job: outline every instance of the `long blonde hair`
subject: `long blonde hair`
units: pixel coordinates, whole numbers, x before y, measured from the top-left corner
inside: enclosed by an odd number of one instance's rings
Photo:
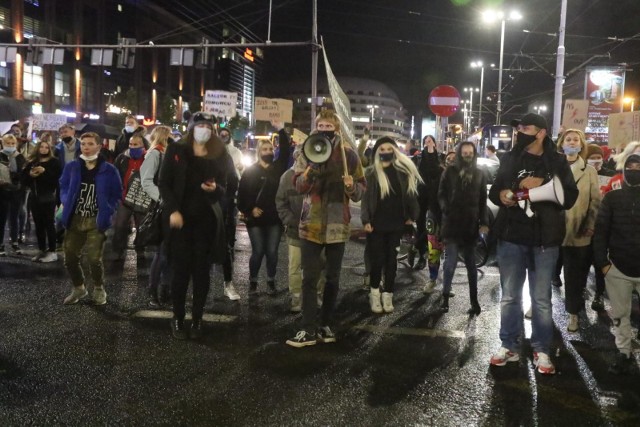
[[[168,141],[168,139],[172,131],[170,127],[166,126],[158,126],[153,129],[150,135],[150,149],[152,149],[158,145],[164,148],[166,148]]]
[[[395,156],[392,165],[397,171],[406,175],[408,179],[408,193],[411,195],[417,195],[418,191],[418,183],[424,183],[413,161],[400,151],[397,146],[390,144],[393,148]],[[385,172],[379,157],[380,153],[378,148],[375,154],[374,159],[374,169],[380,189],[380,196],[382,200],[389,195],[391,190],[391,186]]]
[[[613,157],[616,162],[616,170],[624,170],[626,159],[633,153],[640,148],[640,142],[636,141],[632,141],[634,142],[629,142],[623,151]]]

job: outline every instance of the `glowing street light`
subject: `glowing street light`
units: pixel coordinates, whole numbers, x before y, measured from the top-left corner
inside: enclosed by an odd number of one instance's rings
[[[623,103],[626,104],[631,104],[631,108],[630,111],[633,111],[634,109],[635,99],[633,98],[626,97],[623,99]]]
[[[377,105],[367,105],[366,107],[370,110],[371,114],[371,130],[370,135],[373,140],[373,131],[374,115],[374,110],[380,107]]]
[[[483,61],[474,61],[469,65],[473,68],[480,68],[481,70],[480,88],[479,97],[478,120],[478,128],[482,127],[481,126],[482,120],[482,114],[483,92],[484,69]]]
[[[547,106],[545,105],[540,105],[538,106],[534,106],[533,108],[535,112],[536,110],[536,114],[539,114],[539,116],[541,112],[546,112],[547,110]]]
[[[496,124],[500,124],[500,118],[502,110],[502,81],[503,67],[504,45],[505,29],[506,21],[509,20],[514,21],[522,19],[522,15],[516,11],[511,11],[508,15],[501,11],[489,10],[483,12],[482,16],[484,21],[488,23],[492,23],[497,21],[501,21],[501,36],[500,49],[499,72],[498,92]]]

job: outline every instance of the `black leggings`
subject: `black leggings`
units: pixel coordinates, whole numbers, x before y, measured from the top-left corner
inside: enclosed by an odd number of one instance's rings
[[[399,246],[402,235],[402,231],[397,231],[381,232],[375,231],[367,235],[367,241],[371,263],[370,288],[379,288],[382,275],[382,271],[384,267],[385,280],[384,287],[385,292],[393,292],[395,282],[397,267],[397,247]]]
[[[54,215],[55,217],[55,201],[47,203],[39,203],[35,200],[31,200],[30,206],[34,223],[39,250],[44,252],[48,250],[52,252],[56,251],[56,232]]]
[[[185,311],[186,296],[190,279],[193,284],[193,297],[192,318],[198,320],[202,318],[210,286],[210,269],[212,264],[210,260],[211,243],[215,237],[215,223],[211,216],[203,218],[186,218],[183,228],[179,230],[173,229],[170,236],[170,262],[173,274],[172,283],[173,312],[175,318],[183,320],[185,316]]]

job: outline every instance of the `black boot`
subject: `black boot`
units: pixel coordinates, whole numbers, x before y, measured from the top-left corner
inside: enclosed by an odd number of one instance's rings
[[[173,318],[171,321],[171,325],[172,335],[175,339],[182,340],[186,340],[188,337],[184,324],[184,320],[182,319]]]
[[[277,292],[276,285],[274,280],[269,280],[268,282],[267,280],[268,291],[269,295],[273,296],[277,294]]]
[[[249,290],[249,294],[253,295],[257,293],[257,289],[258,283],[254,281],[251,281],[250,283]]]
[[[193,319],[191,325],[190,334],[190,338],[194,340],[198,340],[201,339],[203,334],[202,329],[202,320],[200,319]]]
[[[422,255],[421,254],[418,261],[416,264],[415,269],[418,270],[422,270],[426,267],[427,263],[425,257]]]
[[[481,309],[479,303],[476,301],[472,301],[471,303],[471,307],[467,312],[467,314],[474,316],[476,316],[480,314],[481,313]]]
[[[447,295],[443,295],[442,298],[442,302],[440,308],[443,313],[447,313],[449,310],[449,306],[448,302],[449,300],[449,296]]]

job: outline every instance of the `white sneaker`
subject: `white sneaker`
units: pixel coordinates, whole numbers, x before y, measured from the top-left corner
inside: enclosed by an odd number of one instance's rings
[[[235,289],[232,281],[228,281],[230,282],[225,282],[224,287],[224,296],[225,296],[230,300],[235,301],[240,299],[241,297],[240,296]]]
[[[423,289],[423,291],[425,294],[429,294],[433,292],[435,290],[436,284],[436,280],[430,279],[429,279],[425,285]]]
[[[93,303],[96,305],[102,305],[106,304],[107,300],[107,296],[106,292],[103,287],[95,287],[93,293]]]
[[[393,297],[393,293],[387,292],[383,292],[381,295],[383,309],[385,313],[391,313],[394,311],[394,307],[392,301]]]
[[[31,261],[38,262],[43,258],[46,256],[47,252],[45,251],[40,251],[37,255],[31,258]]]
[[[549,357],[546,353],[538,352],[534,352],[534,358],[533,365],[537,368],[538,372],[542,374],[549,375],[555,374],[555,368]]]
[[[570,314],[569,315],[569,319],[567,327],[567,331],[570,332],[574,332],[578,331],[579,327],[578,319],[578,315]]]
[[[383,309],[381,303],[381,297],[380,290],[378,289],[371,288],[369,296],[369,300],[371,309],[373,313],[379,314],[383,313]]]
[[[74,287],[71,293],[64,299],[63,304],[66,305],[70,305],[75,304],[81,299],[88,295],[88,293],[85,287],[81,286],[82,287]]]
[[[515,362],[519,361],[519,353],[513,352],[508,349],[504,347],[500,347],[500,349],[492,356],[490,360],[490,364],[496,366],[505,366],[509,362]]]
[[[58,255],[54,252],[47,252],[45,256],[40,259],[39,261],[43,263],[47,263],[54,262],[58,261]]]
[[[525,319],[531,320],[532,318],[532,307],[530,307],[526,313],[524,315]]]
[[[302,308],[301,294],[299,293],[292,293],[291,296],[291,302],[290,311],[296,313],[301,312]]]

